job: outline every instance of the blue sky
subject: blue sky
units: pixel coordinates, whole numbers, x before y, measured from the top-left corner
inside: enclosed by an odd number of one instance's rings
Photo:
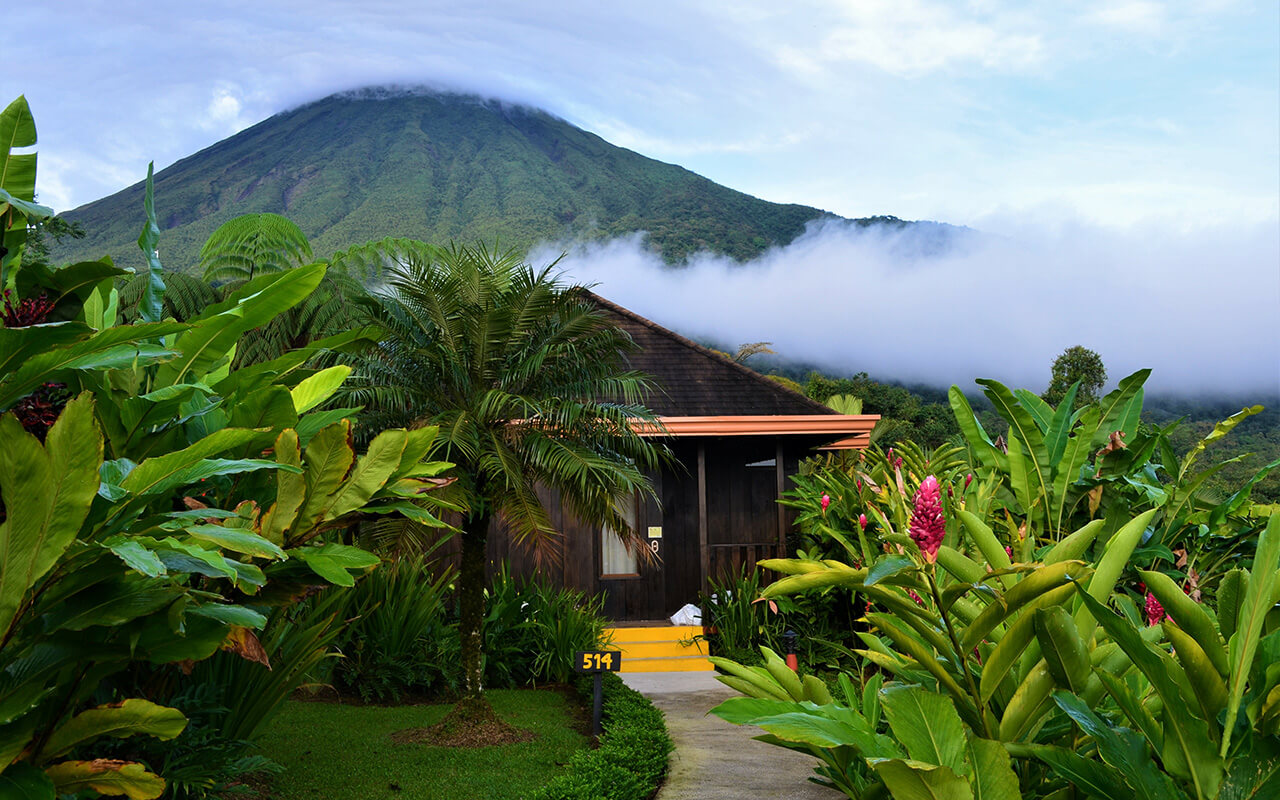
[[[683,279],[718,297],[716,309],[674,297],[662,269],[636,240],[574,251],[567,263],[614,299],[677,329],[726,342],[773,340],[781,353],[886,377],[964,383],[980,374],[1036,388],[1055,354],[1077,343],[1100,351],[1116,379],[1139,367],[1156,366],[1155,388],[1280,392],[1280,4],[1273,0],[1054,0],[792,0],[601,2],[597,0],[432,2],[301,0],[203,0],[199,3],[66,0],[6,8],[0,97],[28,96],[40,129],[40,199],[61,210],[94,200],[143,178],[149,159],[163,167],[279,111],[343,90],[378,84],[425,85],[468,91],[540,106],[616,143],[766,199],[814,205],[849,217],[882,214],[968,225],[994,235],[980,251],[904,266],[891,244],[833,228],[771,253],[747,272],[704,258]]]

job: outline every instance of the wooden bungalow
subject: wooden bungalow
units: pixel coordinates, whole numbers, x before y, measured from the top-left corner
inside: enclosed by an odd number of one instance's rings
[[[662,419],[665,439],[679,461],[678,467],[653,477],[660,502],[639,497],[628,510],[656,557],[650,564],[628,551],[612,531],[582,524],[564,509],[552,491],[539,492],[552,520],[564,536],[559,564],[537,566],[531,554],[513,544],[499,523],[488,538],[490,564],[506,559],[513,574],[542,576],[589,593],[605,593],[605,613],[616,621],[663,620],[698,597],[710,579],[785,553],[790,514],[777,500],[802,459],[816,448],[838,441],[845,447],[865,446],[878,415],[842,415],[666,328],[595,295],[597,304],[641,347],[630,359],[631,367],[649,374],[660,388],[645,401]]]

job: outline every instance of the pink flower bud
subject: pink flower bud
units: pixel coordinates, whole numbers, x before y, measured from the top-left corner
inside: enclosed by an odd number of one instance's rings
[[[1149,626],[1159,625],[1165,619],[1166,615],[1163,607],[1155,596],[1148,592],[1146,598],[1145,609]]]
[[[830,498],[828,494],[824,493],[821,497],[820,503],[822,511],[825,512],[828,508],[831,502]]]
[[[894,460],[894,469],[900,469],[903,464],[903,458],[899,457]]]
[[[860,514],[858,518],[858,523],[861,530],[865,531],[868,521],[866,514]]]
[[[954,499],[954,491],[952,486],[948,484],[947,491],[948,498]]]
[[[969,487],[973,479],[973,473],[968,473],[964,480],[964,488],[966,491]]]
[[[916,544],[927,561],[933,563],[936,559],[936,555],[945,535],[945,520],[943,516],[938,482],[935,476],[929,475],[922,482],[913,499],[913,511],[910,523],[909,535]]]
[[[856,482],[856,487],[859,493],[860,492],[861,492],[863,485],[863,483],[861,479],[857,479]]]
[[[1007,555],[1011,560],[1013,557],[1013,550],[1011,546],[1005,546],[1005,550]]]

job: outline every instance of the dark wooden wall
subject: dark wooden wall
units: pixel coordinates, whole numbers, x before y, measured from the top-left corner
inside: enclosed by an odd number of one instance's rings
[[[606,579],[600,577],[600,529],[583,524],[564,508],[557,493],[540,489],[539,495],[561,535],[555,548],[540,555],[515,543],[503,525],[496,521],[489,535],[487,552],[492,577],[505,557],[512,575],[524,578],[536,577],[592,594],[605,593],[605,613],[615,620],[657,620],[667,618],[686,603],[696,603],[707,578],[724,579],[767,558],[785,556],[785,536],[794,515],[776,504],[780,476],[776,466],[747,467],[752,463],[776,459],[781,449],[785,476],[794,474],[808,447],[765,437],[728,437],[702,440],[681,439],[670,444],[679,464],[654,480],[660,502],[649,499],[639,505],[636,523],[643,536],[650,526],[662,526],[663,534],[658,546],[660,563],[645,564],[642,559],[639,577]],[[698,448],[703,449],[706,487],[706,555],[700,531]],[[455,539],[439,551],[447,558],[457,558],[461,548]]]

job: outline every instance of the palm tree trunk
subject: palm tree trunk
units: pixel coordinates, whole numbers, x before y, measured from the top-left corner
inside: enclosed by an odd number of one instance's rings
[[[459,624],[463,685],[463,704],[473,704],[483,700],[483,634],[486,546],[490,515],[483,513],[468,518],[463,524],[462,553],[459,586],[460,617]]]

